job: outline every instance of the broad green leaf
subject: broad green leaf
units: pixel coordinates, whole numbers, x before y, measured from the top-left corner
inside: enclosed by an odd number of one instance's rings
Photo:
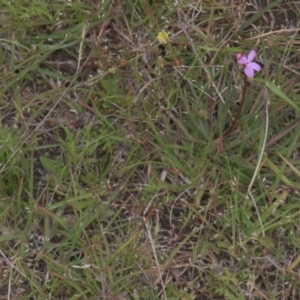
[[[39,158],[41,159],[40,160],[42,165],[46,170],[46,171],[51,172],[53,172],[55,168],[54,167],[54,163],[48,158],[43,156]]]

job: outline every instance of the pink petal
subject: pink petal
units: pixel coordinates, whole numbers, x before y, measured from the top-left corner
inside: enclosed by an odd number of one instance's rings
[[[244,54],[238,53],[236,55],[236,59],[239,60],[243,55]]]
[[[256,55],[256,51],[255,50],[251,50],[248,55],[247,60],[248,58],[248,62],[251,62],[254,58]]]
[[[256,71],[260,71],[261,70],[261,66],[258,64],[254,62],[252,62],[247,65]]]
[[[254,75],[254,70],[248,65],[247,65],[244,70],[245,73],[247,77],[253,77]]]
[[[239,65],[240,64],[246,65],[248,62],[247,58],[244,56],[242,56],[238,61]]]

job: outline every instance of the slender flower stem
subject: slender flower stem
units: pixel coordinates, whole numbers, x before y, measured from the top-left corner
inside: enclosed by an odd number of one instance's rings
[[[247,86],[247,76],[248,75],[244,74],[244,82],[243,86],[242,97],[239,107],[238,111],[234,120],[231,125],[226,131],[223,135],[222,138],[223,140],[231,133],[235,126],[238,119],[239,119],[240,113],[241,113],[245,98]]]

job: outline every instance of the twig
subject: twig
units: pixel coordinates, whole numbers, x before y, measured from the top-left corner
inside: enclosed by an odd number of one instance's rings
[[[153,253],[154,259],[155,257],[155,262],[157,267],[159,278],[159,280],[162,286],[163,296],[164,294],[164,299],[168,300],[166,292],[166,286],[163,281],[161,269],[161,267],[160,265],[157,257],[155,243],[150,230],[150,227],[147,221],[146,224],[146,228],[148,235],[148,237],[150,241]]]

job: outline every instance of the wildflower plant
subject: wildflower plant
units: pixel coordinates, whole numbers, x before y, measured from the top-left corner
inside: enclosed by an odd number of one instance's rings
[[[246,58],[246,56],[239,53],[238,53],[236,57],[238,63],[245,66],[244,73],[245,71],[246,76],[251,78],[254,77],[254,71],[260,71],[261,69],[260,65],[252,61],[256,55],[256,51],[255,50],[251,50],[248,55]]]
[[[224,140],[233,130],[242,110],[245,98],[247,86],[247,78],[251,78],[254,77],[255,71],[257,72],[261,70],[261,66],[253,61],[256,55],[256,51],[255,50],[251,50],[247,56],[240,53],[237,53],[236,57],[237,61],[237,63],[244,66],[244,73],[245,73],[244,77],[244,81],[242,94],[242,98],[235,118],[231,125],[225,132],[222,137],[218,139],[218,151],[220,152],[222,149],[222,144]]]

